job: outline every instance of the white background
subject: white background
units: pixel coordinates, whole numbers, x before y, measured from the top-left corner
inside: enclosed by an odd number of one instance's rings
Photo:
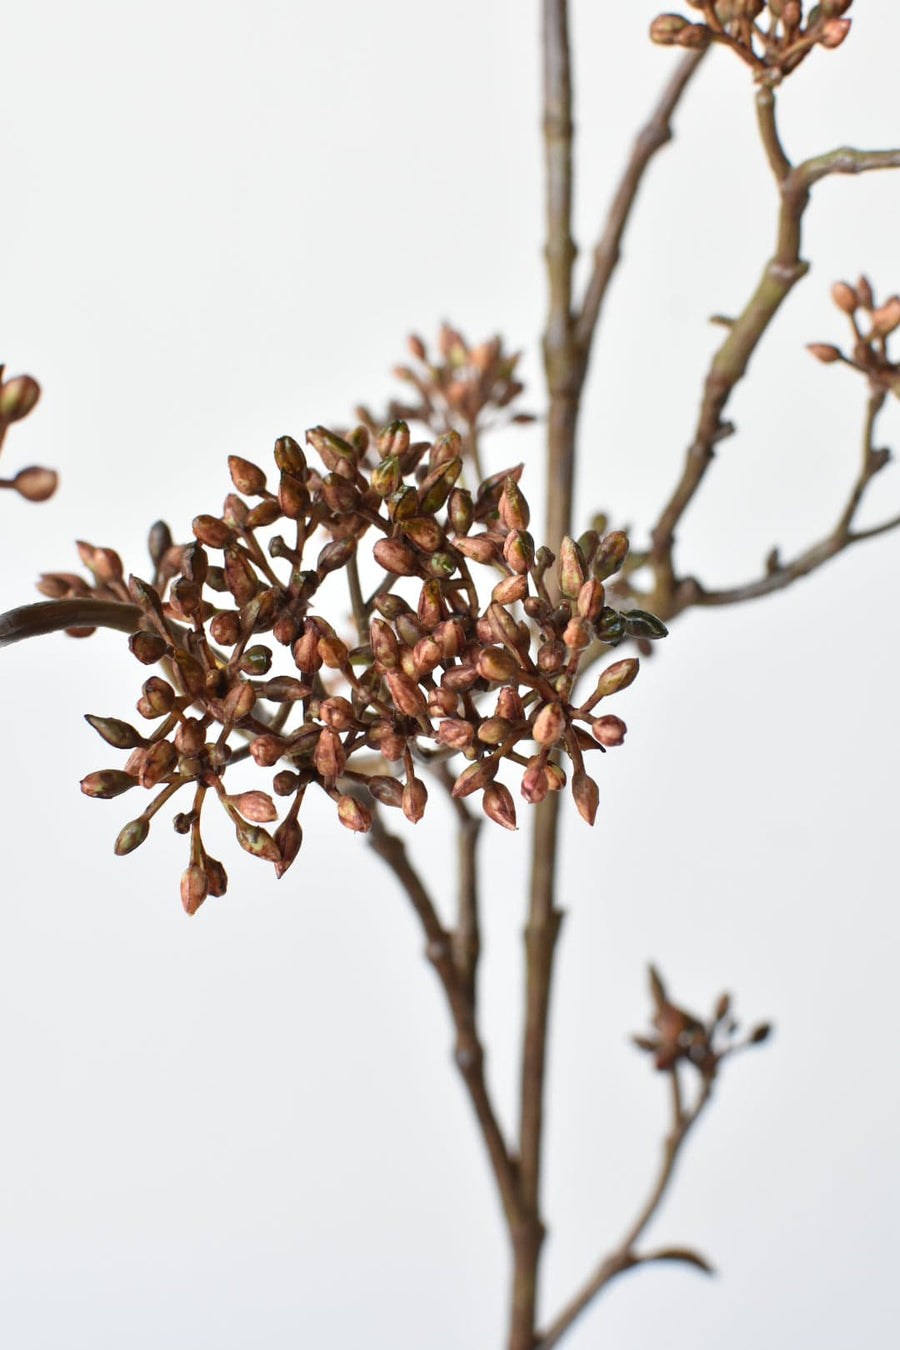
[[[0,653],[4,708],[0,948],[0,1342],[18,1350],[433,1349],[499,1350],[505,1337],[507,1252],[480,1145],[451,1065],[449,1023],[412,914],[364,843],[311,802],[303,854],[282,884],[221,837],[232,888],[188,922],[177,898],[185,844],[160,821],[139,853],[115,860],[111,845],[133,802],[93,803],[77,791],[86,771],[120,764],[81,719],[83,711],[129,718],[144,675],[116,634],[83,643],[52,637]],[[364,3],[51,3],[7,7],[3,22],[2,353],[10,374],[31,371],[45,387],[39,409],[6,440],[4,471],[43,462],[61,470],[61,491],[44,507],[2,496],[2,607],[29,600],[38,570],[75,567],[73,537],[119,548],[129,568],[146,573],[145,528],[163,514],[179,538],[228,491],[227,453],[267,460],[274,436],[384,403],[408,330],[432,333],[445,315],[476,340],[498,331],[525,350],[532,408],[542,407],[537,348],[542,316],[538,7],[513,0]],[[543,1306],[549,1317],[625,1227],[649,1184],[664,1123],[664,1085],[626,1042],[647,1016],[644,963],[657,960],[678,997],[704,1011],[726,986],[746,1019],[777,1022],[773,1043],[729,1067],[648,1241],[696,1244],[722,1274],[656,1268],[623,1278],[570,1334],[570,1350],[886,1346],[897,1328],[896,824],[898,539],[889,536],[860,547],[781,596],[729,611],[688,614],[618,705],[630,737],[600,765],[602,808],[593,834],[568,810],[560,898],[566,909],[553,1014]],[[654,164],[604,319],[581,438],[578,526],[601,506],[641,534],[676,477],[709,354],[722,334],[706,317],[742,307],[772,244],[775,199],[753,128],[751,79],[732,56],[715,52],[677,116],[678,140]],[[789,555],[829,530],[856,471],[865,386],[848,372],[815,364],[802,344],[845,338],[828,286],[865,268],[883,297],[900,286],[896,249],[900,176],[823,182],[808,213],[804,249],[814,269],[786,306],[732,406],[741,434],[727,443],[681,530],[679,559],[712,586],[750,579],[774,542]],[[631,135],[677,57],[645,41],[654,4],[575,5],[579,237],[586,254]],[[870,0],[839,53],[816,52],[781,95],[783,136],[790,155],[900,142],[895,88],[900,12],[889,0]],[[505,1122],[513,1123],[526,836],[492,831],[486,858],[484,996],[491,1074]],[[413,841],[443,900],[452,892],[444,822],[437,810]],[[540,430],[487,446],[490,469],[527,457],[526,492],[540,499]],[[866,520],[898,512],[897,468],[875,482]],[[900,418],[890,406],[879,439],[897,442]]]

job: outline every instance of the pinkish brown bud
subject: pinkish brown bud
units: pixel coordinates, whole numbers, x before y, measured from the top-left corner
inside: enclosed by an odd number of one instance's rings
[[[304,483],[289,473],[281,473],[277,494],[279,507],[283,515],[289,519],[294,520],[300,519],[308,509],[310,501],[309,491]]]
[[[300,671],[306,674],[313,674],[320,668],[323,662],[319,649],[319,641],[320,633],[312,623],[307,619],[303,635],[293,644],[292,653],[295,664]]]
[[[534,756],[529,760],[522,778],[520,791],[524,799],[531,805],[537,805],[545,798],[549,790],[549,785],[542,756]]]
[[[816,359],[825,364],[833,363],[843,359],[840,349],[830,344],[818,343],[811,343],[806,345],[806,348]]]
[[[12,480],[13,488],[23,499],[33,502],[43,502],[53,495],[58,485],[58,475],[52,470],[37,466],[30,466],[20,470]]]
[[[448,497],[447,508],[448,520],[453,530],[459,535],[466,535],[473,521],[474,511],[471,493],[455,486]]]
[[[322,722],[339,732],[348,730],[354,725],[355,721],[352,705],[346,698],[339,696],[334,696],[322,701],[319,706],[319,717]]]
[[[530,513],[527,501],[514,479],[508,477],[504,484],[499,503],[499,513],[501,522],[508,530],[523,531],[527,530],[530,520]]]
[[[599,801],[599,791],[596,782],[580,769],[573,774],[572,787],[573,797],[577,808],[582,817],[589,825],[593,825],[598,807]]]
[[[253,463],[236,455],[228,456],[229,471],[232,481],[239,492],[251,496],[258,496],[264,494],[266,487],[266,475],[260,467]]]
[[[497,770],[497,763],[493,756],[467,766],[457,778],[452,789],[452,797],[457,798],[465,797],[476,791],[484,789],[493,779]]]
[[[537,714],[532,729],[532,738],[543,747],[549,747],[555,744],[562,736],[566,730],[567,720],[562,707],[559,703],[550,703],[544,705]]]
[[[498,716],[483,719],[478,728],[477,739],[483,744],[493,747],[501,745],[511,733],[511,724],[505,718]]]
[[[256,764],[260,767],[272,767],[283,756],[285,749],[285,744],[280,738],[272,734],[264,734],[255,738],[250,745],[250,753]]]
[[[253,856],[277,863],[281,860],[282,855],[278,845],[271,835],[261,826],[245,822],[239,818],[233,819],[237,841],[242,848]]]
[[[517,828],[515,807],[511,793],[503,784],[494,782],[489,785],[485,790],[482,802],[482,808],[488,817],[505,828],[514,832]]]
[[[417,777],[412,777],[403,788],[401,804],[404,815],[411,823],[416,824],[424,814],[427,802],[428,793],[425,783]]]
[[[676,43],[681,32],[689,25],[688,21],[681,16],[673,14],[664,14],[655,18],[650,25],[649,32],[650,40],[659,45],[672,45]]]
[[[457,538],[453,541],[453,547],[461,553],[468,559],[483,564],[490,564],[498,560],[499,550],[496,542],[485,534],[480,535]]]
[[[844,41],[848,34],[851,26],[851,19],[832,18],[825,21],[819,43],[827,49],[835,49]]]
[[[838,281],[831,287],[831,297],[836,306],[847,315],[852,315],[859,305],[860,301],[854,288],[844,281]]]
[[[597,741],[604,747],[614,747],[622,744],[627,730],[626,724],[619,717],[609,714],[594,720],[592,724],[592,732]]]
[[[323,664],[330,669],[345,669],[349,662],[349,650],[346,644],[339,638],[332,634],[325,634],[318,639],[318,651]]]
[[[372,823],[371,812],[353,796],[345,794],[338,798],[338,818],[341,824],[351,831],[363,833],[367,832],[371,829]]]
[[[182,874],[180,888],[183,907],[188,915],[193,915],[204,901],[209,892],[209,884],[205,869],[198,864],[190,864]]]
[[[586,619],[574,618],[569,621],[564,631],[562,640],[566,647],[575,652],[584,650],[590,644],[592,637],[591,627]],[[586,587],[591,583],[585,583]]]
[[[373,554],[377,562],[387,571],[395,575],[409,576],[417,574],[418,569],[416,555],[410,547],[397,539],[378,539],[373,548]]]
[[[311,692],[311,684],[303,682],[291,676],[277,676],[268,680],[259,687],[258,696],[268,701],[281,703],[292,702],[308,697]]]
[[[614,531],[605,535],[600,542],[592,564],[592,573],[598,580],[603,581],[620,570],[628,553],[629,545],[628,537],[624,531]]]
[[[432,673],[441,662],[443,658],[440,644],[429,634],[417,642],[413,651],[413,674],[415,679],[419,679]]]
[[[233,725],[251,714],[255,705],[257,695],[250,683],[242,682],[232,686],[225,698],[223,705],[226,721]]]
[[[269,823],[277,818],[277,811],[273,801],[266,793],[256,790],[252,790],[234,796],[229,799],[243,818],[256,823]]]
[[[339,735],[330,728],[324,727],[321,732],[316,745],[314,760],[317,771],[326,779],[336,779],[344,770],[346,759],[344,748]]]
[[[416,718],[425,714],[426,710],[426,700],[423,693],[415,681],[401,671],[387,670],[385,677],[394,705],[399,712],[410,717]]]
[[[476,668],[480,677],[494,683],[504,683],[514,679],[519,670],[519,664],[515,657],[503,647],[490,646],[479,652],[476,662]]]
[[[597,682],[594,697],[594,702],[627,688],[635,679],[639,670],[639,658],[626,658],[612,664],[602,672]]]
[[[856,293],[858,297],[859,305],[866,310],[871,310],[874,305],[874,297],[871,285],[867,278],[862,274],[858,279],[856,285]]]
[[[496,706],[496,715],[505,719],[511,723],[516,723],[524,720],[525,715],[522,701],[517,691],[508,686],[498,690]]]
[[[413,544],[424,552],[433,553],[440,549],[445,542],[444,532],[440,524],[432,517],[417,516],[408,519],[403,522],[404,533]]]
[[[218,860],[207,856],[205,860],[205,865],[208,887],[208,894],[214,897],[219,897],[227,893],[228,879],[226,871],[222,863]]]
[[[528,588],[527,576],[521,575],[512,575],[504,578],[493,587],[492,594],[492,600],[502,605],[508,605],[524,599],[527,594]]]
[[[535,553],[534,542],[531,536],[527,531],[513,530],[508,533],[504,541],[502,550],[504,558],[510,568],[515,574],[524,575],[529,572],[534,563]]]
[[[894,295],[872,312],[871,320],[870,337],[886,337],[900,326],[900,296]]]
[[[202,514],[195,517],[192,522],[192,529],[195,536],[201,543],[210,548],[217,549],[222,549],[233,540],[233,531],[219,518],[206,514]]]
[[[576,542],[570,536],[565,536],[561,541],[557,565],[557,573],[560,590],[567,598],[576,599],[586,579],[584,560]]]
[[[441,721],[438,728],[437,739],[439,744],[448,746],[456,750],[463,750],[467,748],[473,743],[474,733],[472,725],[466,720],[450,717]]]
[[[586,581],[579,592],[577,603],[577,612],[579,617],[592,622],[597,618],[603,606],[605,599],[604,587],[600,581],[593,577]]]

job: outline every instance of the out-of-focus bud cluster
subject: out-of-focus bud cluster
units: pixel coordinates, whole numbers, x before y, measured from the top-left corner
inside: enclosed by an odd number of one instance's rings
[[[512,770],[522,797],[531,804],[569,785],[579,812],[592,824],[598,808],[599,787],[585,769],[586,757],[622,743],[626,723],[597,706],[634,681],[638,659],[620,659],[601,672],[586,695],[574,691],[586,651],[631,636],[661,638],[666,628],[643,610],[620,612],[607,603],[603,583],[621,569],[629,544],[622,531],[563,539],[558,557],[532,540],[520,466],[490,476],[472,491],[463,486],[462,437],[453,430],[430,442],[412,442],[407,424],[397,419],[373,438],[363,426],[344,438],[320,426],[306,433],[317,463],[288,435],[276,441],[274,482],[258,464],[233,456],[228,460],[234,488],[219,513],[195,516],[192,544],[176,546],[162,523],[150,532],[153,581],[125,577],[114,551],[78,545],[94,585],[65,574],[46,574],[40,583],[44,595],[96,594],[130,601],[143,611],[144,621],[128,642],[141,665],[162,667],[145,681],[137,707],[147,731],[110,717],[88,719],[107,744],[130,753],[124,768],[90,773],[81,785],[87,795],[110,799],[138,786],[155,792],[149,807],[120,832],[115,851],[125,854],[143,843],[156,810],[182,789],[191,802],[175,819],[175,829],[190,836],[190,858],[181,893],[189,913],[228,884],[223,867],[205,853],[200,831],[201,806],[214,796],[232,821],[240,846],[285,872],[301,847],[300,806],[311,785],[332,799],[340,824],[357,833],[371,828],[373,808],[395,808],[415,824],[425,811],[427,763],[455,760],[453,796],[479,796],[486,815],[508,829],[516,828],[516,806],[500,772]],[[316,595],[326,578],[346,573],[358,631],[352,640],[322,614]],[[230,794],[224,782],[229,763],[246,754],[272,776],[271,790]],[[270,833],[280,797],[288,810]],[[287,674],[274,669],[280,654],[287,656]]]
[[[722,1061],[736,1051],[760,1044],[771,1035],[771,1026],[767,1023],[759,1024],[746,1034],[741,1035],[739,1025],[732,1015],[730,995],[722,993],[710,1017],[705,1021],[672,1002],[657,970],[651,966],[649,972],[650,991],[654,1009],[652,1020],[653,1032],[649,1035],[635,1035],[632,1039],[639,1048],[653,1056],[657,1071],[673,1071],[680,1062],[690,1064],[706,1079],[714,1078]]]
[[[650,24],[650,37],[655,43],[702,50],[714,43],[729,47],[750,66],[761,83],[776,83],[797,68],[814,47],[835,48],[841,44],[849,32],[851,20],[844,17],[853,0],[823,0],[808,6],[797,0],[686,0],[692,9],[701,13],[694,21],[678,14],[667,13],[659,16]]]
[[[31,376],[23,375],[3,380],[4,367],[0,364],[0,447],[2,447],[8,427],[26,417],[36,405],[40,396],[40,385]],[[56,490],[59,476],[52,470],[34,465],[21,469],[12,479],[0,479],[0,488],[13,489],[27,501],[40,502],[47,500]]]
[[[423,425],[435,437],[454,430],[462,437],[463,458],[472,453],[481,433],[506,423],[524,424],[535,420],[533,415],[512,408],[525,386],[514,376],[521,354],[505,352],[499,336],[471,347],[459,331],[445,323],[439,331],[436,352],[431,352],[420,337],[413,335],[407,340],[411,363],[395,367],[393,374],[407,385],[407,397],[389,403],[386,417],[379,419],[363,406],[356,410],[358,418],[374,435],[385,422],[399,419]]]
[[[842,281],[835,283],[831,292],[834,303],[847,317],[853,332],[849,355],[833,344],[809,343],[807,349],[823,364],[842,363],[865,374],[872,392],[891,392],[900,398],[900,362],[891,361],[888,354],[888,339],[900,326],[900,296],[894,295],[877,306],[872,288],[866,277],[861,276],[854,286]]]

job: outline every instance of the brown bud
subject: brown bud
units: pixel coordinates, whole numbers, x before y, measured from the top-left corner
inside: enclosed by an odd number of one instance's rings
[[[459,535],[466,535],[473,521],[474,511],[471,493],[464,489],[454,487],[449,495],[447,503],[447,513],[450,524],[455,532]]]
[[[12,480],[14,490],[26,500],[34,502],[43,502],[53,495],[58,485],[58,475],[52,470],[38,466],[30,466],[19,470]]]
[[[822,33],[818,43],[827,49],[837,48],[846,39],[851,26],[851,19],[832,18],[827,20],[823,26]]]
[[[534,563],[535,555],[534,542],[530,534],[526,531],[513,530],[509,532],[504,540],[502,550],[504,558],[513,573],[520,575],[524,575],[529,572]]]
[[[285,744],[280,738],[272,734],[264,734],[255,738],[250,744],[250,753],[256,764],[261,767],[271,767],[281,758],[285,750]]]
[[[806,348],[816,359],[825,364],[833,363],[843,359],[840,349],[830,344],[818,343],[806,344]]]
[[[262,826],[246,822],[239,818],[233,819],[237,841],[242,848],[253,856],[277,863],[281,861],[282,855],[279,846],[273,838]]]
[[[343,669],[349,664],[349,650],[346,644],[339,638],[332,634],[325,634],[318,639],[318,651],[324,665],[330,669]]]
[[[603,581],[620,570],[628,553],[629,545],[628,537],[624,531],[614,531],[605,535],[600,542],[592,564],[592,573],[598,580]]]
[[[474,731],[472,726],[467,720],[449,717],[440,722],[437,734],[438,744],[446,745],[456,750],[464,750],[472,744],[474,739]]]
[[[404,788],[402,784],[395,778],[389,775],[373,775],[367,779],[366,785],[371,794],[380,804],[396,808],[401,808]]]
[[[281,879],[297,856],[302,843],[302,829],[293,816],[288,816],[277,829],[274,836],[274,841],[279,851],[279,856],[275,863],[276,878]]]
[[[874,297],[871,285],[867,278],[862,275],[858,278],[855,288],[860,307],[870,311],[874,305]]]
[[[877,337],[886,337],[900,326],[900,296],[894,295],[872,312],[871,319],[870,338]]]
[[[477,733],[478,740],[483,744],[493,747],[501,745],[511,733],[511,724],[506,718],[495,716],[483,720],[479,725]]]
[[[584,650],[590,643],[592,638],[591,627],[587,620],[582,618],[571,618],[564,631],[562,640],[566,647],[575,652]],[[586,583],[583,589],[592,583]]]
[[[238,456],[233,455],[228,457],[229,472],[233,482],[238,491],[246,495],[255,496],[262,495],[266,488],[266,475],[260,467],[253,463]]]
[[[595,700],[608,696],[626,688],[633,682],[639,671],[639,658],[626,658],[612,664],[602,672],[597,682],[594,696]]]
[[[320,634],[312,623],[307,619],[303,635],[293,644],[292,653],[295,664],[301,672],[309,674],[315,673],[322,666],[322,657],[318,648]]]
[[[85,719],[109,745],[121,750],[147,745],[148,741],[135,728],[123,721],[113,718],[104,718],[91,715],[85,715]]]
[[[346,698],[339,696],[334,696],[322,701],[319,706],[319,716],[322,722],[336,731],[348,731],[355,723],[355,719],[352,706]]]
[[[297,520],[304,516],[309,507],[310,500],[309,491],[304,483],[298,478],[288,473],[283,472],[280,477],[277,496],[279,508],[284,516],[292,520]]]
[[[409,428],[406,422],[401,420],[395,420],[379,432],[376,442],[377,451],[383,460],[392,457],[396,458],[406,453],[410,444],[410,435]]]
[[[593,825],[599,802],[599,792],[596,782],[580,769],[573,774],[572,791],[576,806],[582,817],[589,825]]]
[[[353,796],[345,794],[338,798],[338,817],[341,824],[352,831],[364,833],[370,831],[372,824],[372,816],[370,811]]]
[[[117,856],[123,856],[131,852],[141,845],[147,837],[149,832],[149,821],[142,816],[125,825],[119,833],[115,842],[114,851]]]
[[[557,573],[560,590],[564,596],[573,599],[577,597],[586,580],[584,560],[576,542],[570,536],[564,536],[561,542],[557,564]]]
[[[418,570],[416,555],[410,547],[397,539],[378,539],[373,548],[373,554],[377,562],[387,571],[395,575],[411,576],[416,574]]]
[[[499,550],[496,542],[485,534],[456,538],[452,546],[468,559],[483,564],[490,564],[498,560]]]
[[[316,745],[314,760],[317,771],[326,779],[334,779],[340,776],[345,767],[346,757],[343,745],[338,734],[332,728],[324,727],[321,732]]]
[[[432,515],[444,505],[462,470],[462,460],[458,455],[443,463],[426,477],[419,491],[419,510],[421,515]]]
[[[432,553],[440,549],[445,541],[443,529],[437,521],[431,517],[418,516],[403,521],[403,532],[415,546],[428,553]]]
[[[514,832],[517,828],[515,807],[511,793],[502,783],[493,782],[485,790],[482,802],[482,808],[488,817],[505,828]]]
[[[501,522],[508,530],[523,531],[527,530],[530,520],[530,513],[527,501],[514,479],[510,477],[505,480],[498,507]]]
[[[307,464],[303,450],[293,437],[283,436],[276,440],[273,451],[276,464],[280,471],[288,473],[299,479],[305,476]]]
[[[117,797],[137,785],[137,779],[132,775],[119,770],[102,770],[88,774],[80,783],[81,791],[86,795],[92,798],[107,800]]]
[[[188,915],[193,915],[204,901],[209,892],[209,884],[205,869],[200,864],[190,864],[182,874],[180,888],[183,907]]]
[[[142,630],[131,635],[128,640],[128,646],[134,656],[144,665],[156,664],[169,650],[169,645],[161,635]]]
[[[494,758],[489,757],[466,767],[457,778],[452,789],[452,797],[457,798],[465,797],[476,791],[484,789],[493,779],[497,770],[497,763]]]
[[[524,799],[531,805],[537,805],[545,798],[549,790],[549,783],[545,770],[545,766],[541,756],[535,756],[529,760],[522,778],[520,791]]]
[[[593,721],[591,729],[596,740],[604,747],[613,747],[622,744],[627,730],[626,724],[615,715],[605,715]]]
[[[426,698],[414,680],[400,670],[388,670],[385,676],[390,692],[391,698],[397,710],[404,715],[416,718],[425,714],[426,710]]]
[[[502,605],[510,604],[523,600],[527,594],[528,584],[526,575],[513,575],[504,578],[495,585],[492,591],[492,599]]]
[[[0,385],[0,421],[9,425],[27,416],[37,403],[41,393],[39,383],[28,375],[14,377]]]
[[[428,795],[425,783],[420,778],[413,776],[403,787],[401,803],[403,812],[406,817],[411,823],[416,824],[424,814]]]
[[[195,517],[192,522],[192,529],[195,536],[200,542],[210,548],[221,549],[231,542],[234,536],[232,530],[219,518],[206,514],[202,514]]]
[[[269,823],[277,818],[277,811],[273,801],[266,793],[258,790],[252,790],[230,797],[232,804],[245,819],[257,823]]]
[[[673,14],[664,14],[655,18],[650,25],[649,32],[650,40],[659,45],[672,45],[676,43],[681,32],[689,25],[688,21],[681,16]]]
[[[500,647],[490,646],[483,649],[478,655],[476,661],[476,668],[479,676],[493,683],[504,683],[514,679],[519,670],[519,664],[515,657],[507,649]]]
[[[848,315],[852,315],[860,304],[859,299],[854,288],[844,281],[838,281],[831,287],[831,296],[834,303],[840,310]]]

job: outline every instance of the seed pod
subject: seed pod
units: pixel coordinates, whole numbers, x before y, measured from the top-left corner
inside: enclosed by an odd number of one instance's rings
[[[595,625],[595,630],[599,640],[613,646],[621,642],[626,635],[626,624],[624,616],[610,606],[604,606]]]
[[[631,610],[625,612],[623,616],[625,620],[628,634],[634,637],[644,637],[652,639],[659,639],[668,636],[668,630],[661,620],[655,616],[643,610]]]

